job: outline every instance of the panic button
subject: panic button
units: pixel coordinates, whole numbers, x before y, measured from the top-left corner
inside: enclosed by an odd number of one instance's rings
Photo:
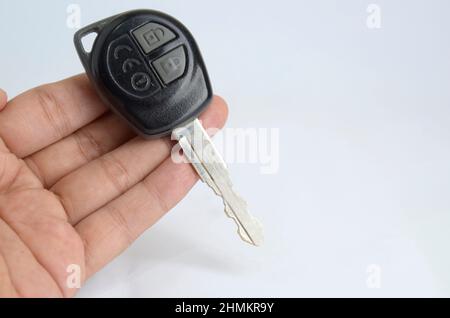
[[[175,34],[170,30],[166,27],[156,23],[148,23],[132,32],[134,36],[145,53],[147,54],[176,38]]]
[[[174,50],[164,55],[156,60],[152,63],[158,74],[163,81],[166,85],[181,77],[184,73],[186,66],[186,53],[182,45]]]

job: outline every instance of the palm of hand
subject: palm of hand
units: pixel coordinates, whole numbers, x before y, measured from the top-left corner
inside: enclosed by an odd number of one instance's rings
[[[72,296],[76,290],[68,288],[65,279],[68,273],[64,271],[71,264],[79,264],[81,272],[85,272],[84,246],[81,237],[68,220],[66,212],[58,197],[52,192],[44,188],[39,180],[25,163],[3,147],[0,161],[4,172],[1,179],[0,190],[2,194],[0,198],[0,211],[1,215],[0,224],[0,246],[2,253],[0,253],[0,268],[8,271],[8,275],[1,275],[0,294],[18,296]]]
[[[21,95],[7,104],[0,99],[0,296],[73,296],[76,292],[76,280],[72,280],[73,274],[79,274],[82,283],[124,250],[144,231],[181,200],[198,179],[189,165],[173,163],[170,158],[171,143],[169,139],[146,141],[134,135],[125,124],[108,111],[92,91],[85,76],[78,76],[67,80],[35,89]],[[212,105],[202,117],[205,126],[221,127],[225,121],[227,109],[223,101],[216,97]]]

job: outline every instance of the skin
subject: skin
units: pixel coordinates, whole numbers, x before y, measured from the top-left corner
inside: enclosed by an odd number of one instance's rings
[[[70,264],[77,264],[81,270],[82,283],[89,278],[122,252],[145,231],[176,205],[196,183],[198,176],[189,164],[176,164],[169,158],[173,143],[167,138],[145,140],[137,136],[100,101],[83,74],[55,83],[46,85],[30,90],[8,102],[5,92],[0,89],[0,297],[72,297],[78,289],[69,287],[67,280],[72,273],[67,271]],[[206,128],[222,128],[227,118],[227,106],[221,98],[215,97],[211,105],[200,117]]]

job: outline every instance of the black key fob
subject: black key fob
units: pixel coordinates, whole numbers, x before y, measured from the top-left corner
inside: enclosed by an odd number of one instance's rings
[[[197,44],[187,28],[174,18],[160,12],[149,10],[136,10],[114,16],[85,27],[75,34],[74,41],[76,49],[88,76],[103,100],[117,113],[127,120],[136,131],[145,137],[158,137],[170,134],[173,129],[195,119],[208,105],[213,95],[209,77]],[[98,34],[89,53],[83,47],[82,38],[92,33]]]

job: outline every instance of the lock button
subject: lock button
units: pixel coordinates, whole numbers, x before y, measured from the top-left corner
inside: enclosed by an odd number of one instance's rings
[[[176,38],[175,34],[165,26],[155,23],[151,22],[144,25],[133,31],[133,35],[146,55],[165,44]]]
[[[184,74],[186,66],[186,54],[182,45],[159,58],[152,63],[158,74],[162,80],[166,85],[181,77]]]

